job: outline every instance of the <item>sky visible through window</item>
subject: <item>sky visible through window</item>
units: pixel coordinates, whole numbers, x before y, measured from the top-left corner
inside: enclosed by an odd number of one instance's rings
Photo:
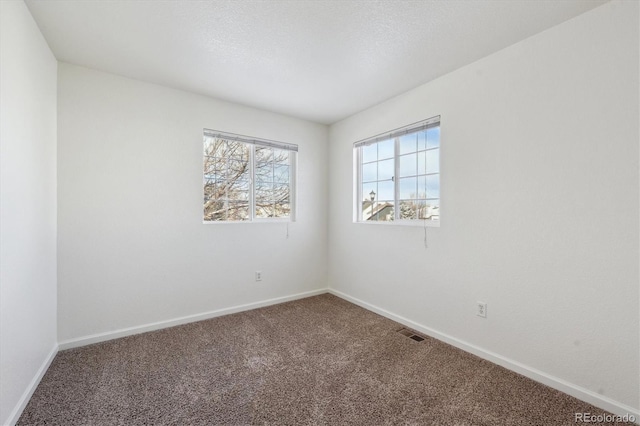
[[[434,221],[439,220],[440,196],[440,167],[439,162],[440,140],[440,127],[438,126],[361,147],[361,167],[362,221],[383,221],[421,219]]]

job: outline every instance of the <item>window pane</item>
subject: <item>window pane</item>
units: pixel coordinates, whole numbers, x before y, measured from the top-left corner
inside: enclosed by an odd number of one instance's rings
[[[280,203],[284,202],[288,203],[289,201],[290,193],[289,189],[289,185],[285,184],[281,184],[275,183],[273,190],[273,200]]]
[[[375,199],[378,199],[378,195],[377,182],[372,182],[370,183],[364,183],[362,186],[362,199],[365,200],[370,200],[370,193],[373,191],[375,194]]]
[[[226,157],[236,160],[244,162],[248,162],[249,158],[249,152],[250,148],[247,144],[233,141],[227,142],[228,146],[228,154]]]
[[[215,157],[205,156],[204,159],[204,174],[206,175],[214,173],[215,167]]]
[[[417,219],[417,206],[415,202],[410,200],[400,201],[400,219]]]
[[[426,191],[426,176],[418,176],[417,179],[417,186],[418,186],[417,190],[417,194],[416,198],[420,199],[424,199],[427,198]]]
[[[424,218],[428,220],[439,220],[439,211],[440,201],[438,200],[427,200],[425,203],[425,207]]]
[[[375,163],[365,164],[362,167],[362,174],[363,182],[368,182],[377,180],[377,168],[378,162],[373,162]]]
[[[225,140],[217,138],[206,138],[207,142],[205,145],[205,154],[207,155],[214,156],[220,158],[225,157],[225,153],[227,150],[227,145]]]
[[[414,204],[415,204],[416,216],[417,219],[425,219],[426,211],[427,213],[426,206],[426,201],[424,200],[416,200]]]
[[[272,162],[273,158],[273,149],[268,147],[256,146],[255,149],[255,157],[256,163],[265,162],[267,163]]]
[[[259,202],[261,203],[256,202],[256,217],[261,218],[274,217],[275,211],[273,202]]]
[[[292,208],[290,195],[292,184],[291,160],[295,157],[295,152],[226,139],[222,137],[211,137],[205,135],[203,141],[204,158],[203,165],[203,184],[204,220],[250,220],[259,213],[262,217],[285,217],[290,215]],[[256,202],[256,212],[251,211],[250,204]],[[252,182],[251,176],[256,177]]]
[[[378,182],[378,193],[375,199],[388,200],[392,200],[395,198],[394,193],[394,182],[389,180],[390,181],[382,181]]]
[[[214,138],[204,136],[204,155],[207,156],[212,156],[213,154]]]
[[[362,162],[364,163],[374,161],[378,160],[377,159],[377,148],[378,144],[370,144],[372,145],[367,145],[362,147]]]
[[[412,199],[416,198],[417,190],[417,180],[416,176],[411,178],[406,178],[400,179],[399,184],[400,195],[400,199],[404,200],[408,199]]]
[[[400,169],[399,171],[400,177],[407,176],[413,176],[417,175],[417,154],[409,154],[411,155],[400,156]]]
[[[288,165],[289,163],[289,151],[277,149],[273,149],[273,160],[276,166],[279,165]]]
[[[406,135],[400,137],[400,154],[404,154],[414,152],[416,152],[417,135],[418,134],[415,133]]]
[[[249,191],[233,190],[229,190],[228,193],[228,198],[229,200],[238,201],[248,201],[249,197]]]
[[[433,128],[427,129],[427,148],[432,148],[439,147],[440,143],[440,127],[435,127]]]
[[[383,180],[392,179],[394,172],[394,159],[382,161],[378,162],[378,180]]]
[[[388,140],[377,143],[378,147],[378,159],[381,160],[395,157],[394,156],[394,144],[395,144],[394,140]]]
[[[439,175],[430,175],[426,177],[426,186],[427,198],[440,198],[440,180]]]
[[[249,220],[249,206],[248,202],[238,202],[230,201],[228,204],[227,220]]]
[[[256,204],[261,203],[269,203],[273,202],[274,197],[273,186],[265,184],[260,187],[256,187],[255,198]]]
[[[417,173],[418,175],[427,173],[426,172],[426,158],[427,152],[423,151],[417,153],[417,158],[418,162]]]
[[[435,173],[439,172],[439,149],[433,149],[435,150],[426,151],[426,173]]]
[[[210,200],[213,199],[220,198],[216,196],[216,187],[214,182],[212,181],[205,181],[204,186],[204,201],[205,203]]]
[[[376,203],[374,210],[374,216],[372,220],[381,221],[390,221],[394,220],[394,205],[393,201],[383,201]]]
[[[270,176],[262,176],[256,173],[255,180],[255,184],[256,188],[258,188],[264,186],[265,184],[269,185],[273,183],[272,181],[272,177]]]
[[[370,201],[364,201],[363,204],[362,211],[363,215],[362,220],[369,221],[391,221],[394,219],[393,206],[394,205],[392,201],[375,201],[373,204],[373,209]]]
[[[276,203],[275,208],[275,217],[289,217],[290,215],[290,205],[287,201],[287,203]]]
[[[372,207],[372,203],[371,202],[367,200],[363,200],[362,203],[362,217],[359,219],[363,221],[370,220],[372,212],[371,207]]]
[[[227,159],[223,158],[213,157],[212,156],[211,161],[216,174],[226,174],[227,168]]]
[[[204,220],[211,221],[215,221],[226,220],[226,212],[225,201],[218,199],[213,199],[205,202],[204,207]]]
[[[289,166],[287,165],[276,165],[274,168],[274,182],[288,183],[289,181]]]
[[[248,161],[235,161],[231,160],[228,164],[228,178],[233,180],[240,179],[247,179],[249,174],[249,165]]]
[[[439,217],[438,206],[429,203],[438,202],[440,196],[439,167],[440,126],[384,140],[369,147],[356,148],[360,150],[360,173],[361,209],[362,214],[359,220],[373,221],[394,220],[394,208],[401,210],[395,212],[398,218],[432,220],[431,217]],[[370,196],[371,191],[376,194],[373,203]],[[400,134],[403,129],[399,129],[396,134]]]
[[[263,163],[261,167],[256,166],[255,173],[255,177],[256,181],[263,182],[272,182],[274,178],[273,177],[273,169],[270,162],[266,167]]]
[[[426,130],[417,133],[417,149],[418,151],[425,150],[427,146],[426,140],[427,134]]]

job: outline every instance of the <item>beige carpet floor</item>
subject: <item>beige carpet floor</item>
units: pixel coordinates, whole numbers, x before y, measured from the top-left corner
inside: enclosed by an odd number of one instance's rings
[[[296,301],[59,352],[20,418],[18,425],[394,425],[572,425],[575,412],[605,413],[599,409],[432,338],[418,342],[398,332],[401,325],[331,295],[327,294]]]

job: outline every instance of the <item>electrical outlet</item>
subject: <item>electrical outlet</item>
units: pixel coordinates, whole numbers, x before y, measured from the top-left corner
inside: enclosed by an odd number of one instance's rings
[[[484,302],[478,301],[477,304],[477,316],[479,316],[483,318],[486,318],[487,316],[487,304]]]
[[[255,281],[257,282],[262,281],[262,272],[260,271],[256,271],[255,274]]]

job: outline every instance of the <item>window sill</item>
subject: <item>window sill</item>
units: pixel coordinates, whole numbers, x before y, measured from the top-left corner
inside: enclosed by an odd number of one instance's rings
[[[421,227],[440,228],[440,221],[429,221],[417,220],[403,220],[401,221],[353,221],[354,224],[358,224],[376,226],[400,226]]]
[[[275,218],[273,219],[256,219],[252,221],[248,220],[244,221],[239,220],[229,221],[202,221],[202,225],[210,225],[233,224],[269,224],[274,223],[272,224],[292,223],[296,221],[286,218]]]

